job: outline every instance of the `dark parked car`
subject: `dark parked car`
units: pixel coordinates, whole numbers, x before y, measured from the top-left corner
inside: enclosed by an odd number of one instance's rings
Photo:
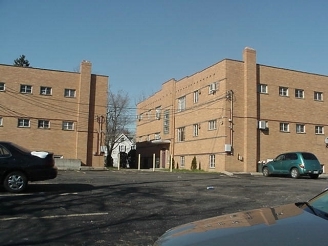
[[[16,193],[24,191],[29,181],[39,181],[56,178],[57,174],[57,169],[55,165],[54,160],[53,153],[41,151],[30,151],[24,148],[13,143],[9,142],[0,141],[0,184],[4,184],[3,185],[7,191]]]
[[[269,208],[269,207],[215,217],[186,224],[169,230],[155,242],[154,246],[191,246],[202,245],[200,246],[233,245],[253,246],[258,245],[274,246],[281,245],[296,245],[300,246],[305,245],[327,245],[326,232],[325,228],[328,228],[328,191],[326,190],[313,198],[306,202],[301,202]]]
[[[271,161],[262,166],[262,171],[263,175],[267,177],[271,175],[289,175],[293,178],[298,178],[301,176],[309,176],[314,179],[318,178],[323,171],[320,162],[314,154],[306,152],[290,152],[288,153],[281,154]]]

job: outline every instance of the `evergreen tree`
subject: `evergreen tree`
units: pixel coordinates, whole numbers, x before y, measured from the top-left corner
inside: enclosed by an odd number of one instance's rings
[[[14,64],[13,64],[14,66],[25,67],[29,67],[30,65],[29,61],[25,58],[25,55],[21,55],[20,57],[14,60]]]

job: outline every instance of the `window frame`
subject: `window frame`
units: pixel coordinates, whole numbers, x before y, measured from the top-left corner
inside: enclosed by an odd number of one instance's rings
[[[62,124],[62,130],[69,131],[74,131],[75,127],[75,125],[73,121],[63,121]]]
[[[323,101],[323,92],[315,91],[314,92],[314,101]]]
[[[50,129],[50,121],[48,120],[38,120],[38,129]]]
[[[212,120],[208,121],[208,130],[213,131],[211,130],[216,130],[217,128],[217,120]]]
[[[157,107],[155,109],[155,119],[158,120],[161,118],[161,106]]]
[[[212,168],[210,169],[215,168],[215,154],[210,154],[209,157],[209,168]]]
[[[186,110],[186,96],[181,96],[183,97],[178,98],[178,110],[176,111],[181,112],[185,110]]]
[[[279,96],[284,97],[288,97],[289,95],[289,89],[288,91],[289,88],[288,87],[280,86],[279,87]]]
[[[182,168],[183,167],[184,169],[185,165],[185,156],[180,156],[180,167]]]
[[[0,116],[0,127],[4,126],[3,125],[3,118],[4,117]]]
[[[33,87],[30,85],[25,84],[21,84],[20,87],[20,93],[23,94],[32,94],[33,90]]]
[[[305,125],[303,124],[296,124],[296,133],[301,134],[305,133]]]
[[[266,84],[259,84],[259,93],[262,94],[268,94],[268,85]],[[263,90],[264,87],[265,90]]]
[[[295,98],[300,99],[304,99],[304,90],[302,89],[295,89]]]
[[[72,89],[66,88],[64,90],[64,97],[67,98],[76,98],[76,89]],[[74,93],[74,95],[70,95],[72,94],[73,91]]]
[[[169,134],[170,128],[170,114],[169,116],[170,110],[168,109],[167,108],[164,112],[163,119],[164,117],[163,122],[163,133],[165,134]]]
[[[197,123],[198,124],[193,124],[193,136],[195,137],[199,136],[199,124]]]
[[[199,90],[197,90],[193,92],[193,103],[195,104],[199,102]]]
[[[324,126],[318,125],[316,126],[315,127],[315,134],[318,135],[323,135],[324,133]]]
[[[4,92],[6,89],[5,83],[4,82],[0,82],[0,92]]]
[[[284,132],[289,133],[290,132],[289,127],[289,123],[285,122],[280,122],[280,132]]]
[[[52,95],[52,87],[42,86],[40,86],[40,95],[42,95],[47,96]],[[50,90],[49,92],[48,94],[48,90]]]
[[[30,119],[24,118],[19,118],[18,121],[18,125],[16,125],[20,128],[30,128]]]
[[[185,127],[180,127],[176,130],[178,131],[177,138],[178,138],[177,141],[180,142],[184,142],[185,140]]]

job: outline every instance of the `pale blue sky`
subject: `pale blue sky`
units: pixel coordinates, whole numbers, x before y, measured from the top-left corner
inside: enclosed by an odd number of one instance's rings
[[[241,60],[244,47],[248,46],[257,50],[257,63],[327,75],[328,67],[326,60],[328,56],[328,1],[324,0],[165,0],[28,0],[24,1],[12,0],[0,0],[0,42],[1,46],[0,57],[0,64],[10,64],[23,53],[33,67],[70,71],[76,71],[82,60],[90,60],[93,65],[93,73],[110,76],[110,85],[113,91],[124,90],[130,95],[132,107],[143,96],[148,96],[161,89],[161,84],[172,78],[179,79],[203,69],[225,58]]]

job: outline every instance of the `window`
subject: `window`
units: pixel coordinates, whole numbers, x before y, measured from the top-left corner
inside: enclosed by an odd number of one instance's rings
[[[288,96],[288,88],[286,87],[279,87],[279,95],[282,96]]]
[[[11,156],[11,154],[5,147],[0,145],[0,158],[9,157]]]
[[[74,89],[65,89],[64,94],[65,97],[75,97],[76,95],[76,90]]]
[[[5,91],[5,83],[1,82],[0,83],[0,91]]]
[[[0,126],[3,126],[3,117],[0,117]]]
[[[194,124],[193,127],[193,136],[198,136],[199,126],[199,124]]]
[[[209,167],[211,168],[215,168],[215,155],[213,154],[212,153],[209,157]]]
[[[184,111],[186,107],[186,98],[184,95],[182,98],[181,96],[178,100],[178,112]]]
[[[267,94],[268,93],[268,89],[266,84],[260,84],[259,87],[259,93]]]
[[[209,130],[215,130],[217,126],[217,121],[216,120],[212,120],[210,121],[209,122]]]
[[[28,119],[18,119],[18,127],[30,127],[30,120]]]
[[[50,127],[50,122],[47,120],[38,120],[38,128],[43,129],[49,129]]]
[[[304,90],[300,89],[295,89],[295,97],[298,98],[304,98]]]
[[[20,88],[20,93],[27,94],[31,94],[32,92],[32,86],[28,85],[21,85]]]
[[[217,88],[217,84],[215,81],[213,84],[212,82],[209,86],[209,94],[214,94],[216,92]]]
[[[182,128],[178,128],[178,142],[186,141],[185,140],[185,127],[180,127]]]
[[[280,123],[280,131],[283,132],[289,132],[289,123]]]
[[[185,156],[180,156],[180,167],[185,167]]]
[[[296,124],[296,133],[305,133],[305,125],[303,124]]]
[[[199,90],[195,90],[197,91],[194,91],[193,96],[193,103],[198,103],[199,99]]]
[[[50,87],[45,87],[41,86],[40,89],[40,95],[52,95],[52,88]]]
[[[324,134],[324,127],[322,126],[315,126],[315,134]]]
[[[65,130],[74,130],[74,122],[66,121],[65,120],[62,124],[62,129]]]
[[[314,100],[317,101],[323,101],[323,93],[321,92],[314,92]]]
[[[164,113],[164,118],[163,123],[164,125],[163,130],[164,134],[169,134],[169,128],[170,130],[169,121],[169,110],[165,110]]]
[[[160,106],[156,108],[155,111],[155,119],[159,120],[161,117],[161,107]]]
[[[124,145],[119,145],[119,152],[126,152],[126,146]]]

